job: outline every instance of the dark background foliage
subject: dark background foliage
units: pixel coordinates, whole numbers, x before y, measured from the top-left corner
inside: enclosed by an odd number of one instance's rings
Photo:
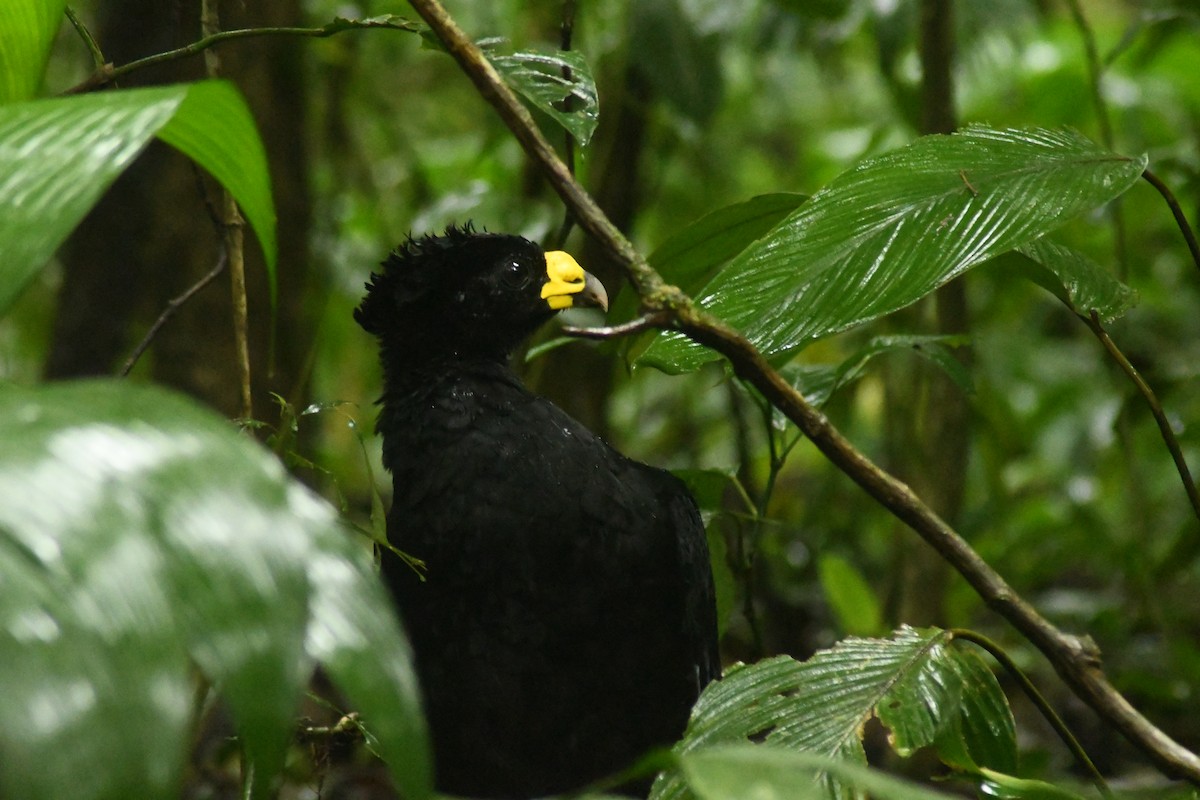
[[[585,55],[596,78],[601,112],[593,141],[576,149],[575,167],[606,212],[647,253],[705,213],[766,192],[814,193],[846,168],[915,139],[966,124],[1070,126],[1124,154],[1145,154],[1193,220],[1200,218],[1200,15],[1185,1],[927,3],[651,0],[575,4],[571,46]],[[1154,421],[1083,324],[1048,294],[996,264],[961,277],[917,305],[804,348],[794,365],[840,363],[881,335],[966,334],[970,346],[950,348],[968,379],[954,381],[955,367],[900,346],[882,352],[824,408],[856,444],[914,487],[1024,596],[1060,626],[1095,637],[1116,686],[1185,746],[1200,747],[1200,535]],[[246,94],[267,149],[279,222],[279,311],[272,337],[265,270],[249,264],[254,413],[302,478],[369,527],[373,493],[386,485],[371,439],[362,453],[380,383],[372,343],[350,320],[369,270],[404,236],[463,221],[553,242],[563,222],[557,199],[451,61],[404,32],[369,29],[320,40],[271,37],[221,46],[222,69]],[[901,624],[979,628],[1004,644],[1063,712],[1102,769],[1132,782],[1145,764],[1060,685],[1035,651],[996,618],[940,559],[822,458],[715,365],[679,377],[632,365],[629,346],[575,344],[542,352],[521,366],[529,382],[636,458],[693,472],[723,553],[724,653],[729,661],[785,652],[803,659],[849,635],[881,635]],[[0,326],[0,380],[20,383],[113,373],[167,301],[212,267],[217,242],[206,201],[214,188],[181,155],[157,143],[115,185]],[[1148,185],[1138,184],[1118,201],[1070,223],[1056,236],[1135,288],[1140,302],[1109,329],[1165,406],[1191,464],[1199,463],[1200,281],[1167,210]],[[184,390],[231,417],[238,409],[227,283],[221,279],[190,300],[156,338],[133,375]],[[119,64],[193,41],[198,27],[195,3],[124,0],[76,6],[110,60]],[[450,11],[475,38],[503,36],[520,48],[560,46],[563,4],[502,1],[455,4]],[[222,27],[322,24],[334,17],[410,12],[396,4],[268,1],[222,4]],[[1069,781],[1067,758],[1018,700],[1025,773]],[[91,67],[74,32],[63,26],[46,85],[69,87]],[[566,245],[618,295],[622,278],[598,248],[576,231]],[[131,74],[123,87],[198,79],[203,65],[197,58]],[[538,119],[555,142],[565,135],[546,116]]]

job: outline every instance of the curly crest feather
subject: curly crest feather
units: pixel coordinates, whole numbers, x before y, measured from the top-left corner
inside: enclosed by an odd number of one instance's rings
[[[367,294],[354,313],[354,318],[365,331],[379,336],[388,326],[388,321],[394,317],[396,310],[420,299],[437,276],[439,270],[425,268],[432,262],[439,267],[444,253],[487,230],[477,232],[470,220],[461,225],[450,224],[441,235],[426,234],[415,238],[410,232],[404,242],[394,249],[381,264],[381,271],[372,273],[366,285]]]

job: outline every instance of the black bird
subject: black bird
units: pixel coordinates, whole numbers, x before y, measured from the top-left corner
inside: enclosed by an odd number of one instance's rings
[[[387,523],[389,542],[427,564],[424,580],[404,561],[384,551],[381,569],[411,638],[434,746],[438,790],[478,797],[525,798],[570,790],[618,771],[655,746],[668,745],[680,737],[699,691],[718,674],[714,592],[704,531],[694,500],[681,482],[670,474],[626,458],[550,402],[529,392],[507,365],[512,350],[561,308],[608,304],[602,285],[564,252],[548,252],[520,236],[476,232],[469,225],[406,241],[373,274],[354,319],[379,340],[385,385],[377,428],[383,439],[383,462],[393,475],[394,495]]]

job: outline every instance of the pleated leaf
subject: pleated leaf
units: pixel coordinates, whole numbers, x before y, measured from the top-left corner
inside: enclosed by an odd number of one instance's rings
[[[951,634],[935,629],[917,630],[905,627],[888,640],[850,638],[802,663],[784,655],[729,670],[722,680],[709,686],[698,701],[678,753],[684,755],[718,745],[754,742],[865,765],[861,738],[867,721],[875,715],[889,728],[891,745],[902,754],[920,747],[939,744],[939,738],[950,736],[955,750],[969,753],[975,764],[1011,772],[1015,758],[1015,728],[1007,703],[991,673],[950,644]],[[667,773],[656,783],[653,796],[657,800],[690,796],[679,773]],[[822,798],[856,797],[856,790],[830,774],[821,776]]]
[[[38,100],[3,106],[0,112],[0,314],[5,311],[28,281],[40,270],[101,195],[142,150],[156,134],[207,170],[233,194],[260,240],[273,288],[276,253],[275,218],[265,154],[248,108],[235,88],[224,81],[199,83]]]
[[[0,392],[0,605],[0,796],[30,798],[165,798],[178,796],[192,720],[193,672],[197,666],[225,697],[256,778],[253,796],[267,796],[289,745],[300,698],[314,664],[325,662],[331,675],[358,705],[405,796],[424,797],[429,791],[428,749],[407,647],[365,552],[348,539],[331,508],[288,477],[277,460],[213,414],[172,393],[109,382],[85,382]]]
[[[1147,160],[1110,153],[1074,131],[989,129],[975,126],[955,135],[922,137],[907,147],[866,162],[838,177],[764,238],[738,256],[697,295],[699,303],[743,332],[767,355],[787,354],[807,342],[871,320],[912,303],[971,267],[1007,251],[1030,244],[1068,220],[1122,194],[1144,170]],[[642,357],[671,371],[689,371],[718,356],[678,334],[661,336]]]
[[[0,4],[0,104],[29,99],[35,95],[41,83],[52,44],[56,34],[64,19],[65,0],[10,0]]]
[[[599,105],[595,82],[586,59],[579,51],[555,51],[548,53],[527,51],[506,55],[489,56],[489,60],[515,90],[526,98],[534,107],[550,116],[572,135],[580,146],[587,146],[598,123]]]

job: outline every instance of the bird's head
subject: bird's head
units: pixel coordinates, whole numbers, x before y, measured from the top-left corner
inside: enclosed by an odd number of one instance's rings
[[[381,271],[371,275],[366,295],[353,316],[364,329],[378,337],[384,347],[429,355],[450,353],[466,356],[504,356],[560,309],[588,305],[607,309],[607,296],[602,285],[564,251],[545,252],[536,244],[520,236],[477,232],[469,225],[448,228],[442,236],[411,237],[383,262]]]

